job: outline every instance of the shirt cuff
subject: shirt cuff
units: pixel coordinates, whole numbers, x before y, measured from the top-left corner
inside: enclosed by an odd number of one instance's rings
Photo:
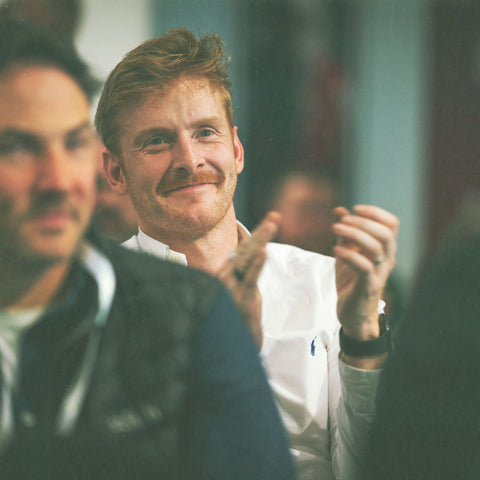
[[[350,405],[356,412],[367,414],[373,414],[375,410],[375,398],[378,384],[382,370],[365,370],[356,368],[346,364],[339,357],[339,370],[341,381],[342,396],[346,404]]]

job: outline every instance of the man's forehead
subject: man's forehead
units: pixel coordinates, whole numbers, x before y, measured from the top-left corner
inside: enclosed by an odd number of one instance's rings
[[[0,130],[11,129],[22,130],[45,135],[52,131],[60,133],[66,133],[81,128],[87,128],[90,124],[90,106],[86,95],[71,77],[58,68],[46,66],[17,65],[0,75]]]
[[[161,88],[148,90],[140,97],[126,105],[123,111],[120,115],[120,122],[125,126],[129,125],[133,126],[138,120],[138,116],[146,120],[144,113],[154,114],[158,112],[158,119],[161,120],[162,116],[159,110],[171,107],[174,103],[174,98],[181,98],[185,104],[194,106],[200,97],[203,99],[202,109],[209,108],[218,112],[216,116],[226,117],[224,102],[219,90],[208,79],[193,77],[182,77],[168,83],[167,85]],[[210,114],[205,112],[205,116],[209,117],[214,116],[212,111]],[[204,115],[200,110],[197,114]]]
[[[173,90],[184,89],[191,92],[193,94],[204,89],[211,93],[215,92],[217,89],[216,85],[208,78],[203,76],[191,75],[182,75],[176,78],[175,78],[164,84],[163,84],[162,88],[155,90],[159,93],[163,92],[164,95],[166,95]]]
[[[65,82],[75,84],[77,88],[83,91],[81,87],[75,79],[61,67],[49,62],[40,60],[38,61],[32,60],[31,62],[27,61],[20,61],[16,63],[12,63],[0,72],[0,82],[6,82],[14,80],[18,83],[22,82],[35,82],[38,76],[46,76],[50,78],[50,81],[58,84],[59,78]]]
[[[26,136],[43,138],[48,139],[48,137],[52,137],[57,136],[61,137],[78,134],[87,134],[94,133],[94,129],[89,120],[71,126],[66,127],[60,130],[53,132],[34,127],[36,125],[30,126],[16,125],[14,124],[0,125],[0,137],[7,137]]]

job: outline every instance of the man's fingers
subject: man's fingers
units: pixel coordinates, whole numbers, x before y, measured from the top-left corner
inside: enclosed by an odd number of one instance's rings
[[[383,256],[384,248],[383,243],[374,236],[367,232],[358,228],[343,224],[335,224],[333,227],[333,231],[342,241],[338,244],[346,247],[354,245],[358,248],[352,248],[350,249],[360,250],[369,258],[373,260]]]
[[[266,244],[274,237],[278,230],[282,215],[276,212],[269,212],[252,234],[241,241],[234,252],[220,269],[217,275],[224,283],[230,291],[238,307],[244,314],[260,349],[263,342],[263,330],[261,324],[261,296],[257,284],[258,278],[266,260]]]
[[[255,243],[264,245],[273,239],[278,230],[281,220],[281,214],[274,211],[270,211],[264,218],[258,226],[253,232],[251,238]]]
[[[264,264],[266,260],[266,249],[264,248],[256,252],[256,254],[249,265],[249,267],[245,273],[242,283],[240,288],[244,289],[245,294],[250,290],[253,290],[257,288],[257,281]]]
[[[390,240],[394,234],[394,231],[388,226],[377,221],[355,215],[346,215],[341,218],[341,220],[333,225],[344,225],[365,233],[366,233],[382,242],[386,242]]]
[[[218,277],[231,288],[235,288],[241,285],[250,288],[255,285],[264,263],[266,259],[266,244],[274,237],[278,230],[281,219],[281,215],[277,212],[269,212],[252,234],[252,235],[242,240],[226,263],[221,267],[217,273]]]
[[[353,250],[360,251],[376,266],[380,265],[386,259],[393,259],[396,251],[396,235],[398,230],[399,222],[397,218],[392,214],[376,206],[364,205],[358,205],[354,207],[354,212],[352,215],[345,207],[339,207],[335,209],[335,213],[340,216],[339,221],[332,226],[333,230],[339,240],[338,245],[351,248]]]
[[[392,230],[396,233],[399,227],[399,220],[396,216],[389,212],[379,207],[371,205],[356,205],[354,208],[354,212],[361,217],[368,218],[382,224],[386,226]]]
[[[368,274],[372,272],[374,267],[374,262],[361,253],[350,248],[346,248],[337,244],[334,248],[334,254],[337,261],[341,260],[346,263],[352,268],[356,271],[360,273]]]
[[[233,256],[229,261],[232,265],[232,269],[236,274],[237,277],[242,277],[241,272],[245,272],[250,268],[250,264],[255,258],[258,252],[265,248],[266,244],[274,237],[278,230],[281,216],[278,212],[269,212],[252,234],[252,235],[242,240],[237,247]]]
[[[218,276],[232,289],[236,290],[235,294],[241,298],[244,296],[249,296],[249,291],[254,291],[257,287],[257,281],[267,257],[265,245],[257,248],[250,258],[247,264],[241,267],[237,266],[232,267],[223,271],[223,274]]]
[[[342,206],[336,206],[333,211],[336,216],[341,217],[349,214],[350,213],[349,210]]]
[[[360,218],[369,219],[384,225],[396,233],[399,227],[399,219],[391,213],[379,207],[371,205],[357,205],[353,207],[354,214],[351,214],[349,210],[342,206],[339,206],[334,209],[334,213],[342,220],[345,216],[351,215]]]

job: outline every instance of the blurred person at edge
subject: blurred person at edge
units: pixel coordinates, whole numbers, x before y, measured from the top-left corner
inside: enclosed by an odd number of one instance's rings
[[[480,479],[480,352],[479,346],[480,335],[480,204],[477,199],[460,212],[444,233],[435,254],[424,271],[396,335],[396,349],[386,364],[379,386],[377,418],[374,424],[369,455],[362,480],[476,480]]]
[[[225,282],[246,318],[256,340],[290,438],[299,478],[349,479],[358,477],[373,414],[376,386],[389,344],[381,310],[380,296],[395,262],[397,218],[379,207],[356,205],[352,214],[342,206],[335,209],[338,220],[332,227],[340,242],[334,249],[335,259],[289,246],[268,242],[276,233],[280,221],[278,213],[270,212],[252,235],[236,219],[233,200],[238,175],[244,167],[244,152],[233,117],[227,59],[219,36],[207,35],[199,40],[186,29],[175,29],[162,36],[145,42],[127,54],[111,73],[106,82],[98,105],[95,122],[107,150],[104,154],[106,174],[112,188],[119,194],[129,193],[139,216],[139,233],[123,244],[127,247],[186,264],[217,275]]]
[[[94,207],[97,164],[95,149],[98,142],[90,121],[90,101],[96,85],[74,48],[29,25],[9,20],[0,20],[0,470],[2,480],[105,480],[166,478],[171,479],[292,479],[293,473],[283,428],[252,338],[224,285],[207,274],[130,251],[87,230]]]

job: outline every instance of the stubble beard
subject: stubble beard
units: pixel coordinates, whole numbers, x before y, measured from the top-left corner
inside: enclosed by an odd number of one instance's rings
[[[151,208],[147,215],[139,215],[141,229],[146,233],[156,239],[168,245],[178,242],[186,243],[193,242],[207,235],[223,221],[224,221],[231,210],[234,218],[233,207],[233,197],[235,192],[237,179],[235,173],[228,178],[224,177],[222,183],[216,187],[222,190],[206,212],[206,205],[199,205],[198,212],[185,213],[181,208],[177,209],[166,206],[159,206],[158,204]],[[151,223],[142,221],[142,217],[145,218],[156,219]],[[131,197],[136,207],[138,204],[138,199]],[[136,208],[137,212],[143,210]]]

